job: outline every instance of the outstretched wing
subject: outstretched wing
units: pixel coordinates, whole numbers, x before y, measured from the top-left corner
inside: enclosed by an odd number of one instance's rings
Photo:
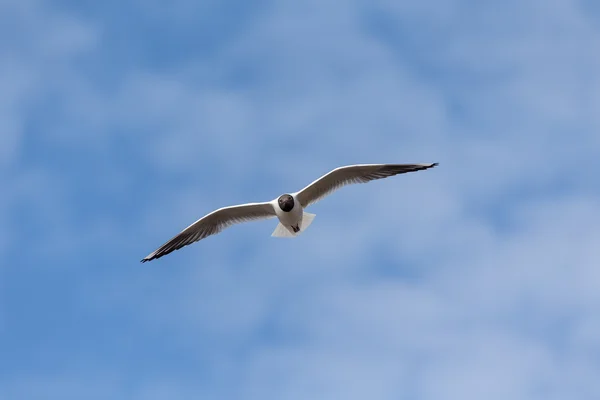
[[[438,163],[433,163],[429,164],[365,164],[345,166],[337,168],[319,178],[295,194],[304,208],[318,201],[345,185],[356,183],[365,183],[374,180],[385,178],[399,174],[427,169],[438,165]]]
[[[147,262],[161,257],[171,252],[179,249],[185,246],[220,232],[233,224],[269,218],[276,216],[275,211],[271,203],[251,203],[221,208],[206,215],[195,222],[163,245],[155,251],[144,258],[140,262]]]

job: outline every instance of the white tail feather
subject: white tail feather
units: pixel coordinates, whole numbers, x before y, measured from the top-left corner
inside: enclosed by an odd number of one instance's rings
[[[284,237],[291,238],[297,236],[308,228],[314,219],[316,215],[314,214],[304,212],[303,215],[300,232],[295,233],[288,229],[283,225],[279,223],[273,232],[271,236],[274,237]]]
[[[286,228],[280,223],[278,223],[277,227],[276,227],[271,236],[274,237],[289,237],[287,238],[295,237],[295,234]]]
[[[310,213],[304,212],[302,221],[300,233],[306,230],[309,227],[316,216],[316,214],[312,214]]]

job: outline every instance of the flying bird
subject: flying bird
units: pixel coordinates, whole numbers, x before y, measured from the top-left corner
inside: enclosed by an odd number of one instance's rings
[[[437,163],[429,164],[362,164],[339,167],[322,176],[298,192],[282,195],[272,201],[259,203],[250,203],[220,208],[204,216],[189,226],[140,261],[145,262],[159,258],[183,247],[220,232],[233,224],[250,221],[278,217],[279,223],[271,236],[276,237],[295,237],[307,229],[316,215],[303,211],[307,207],[315,203],[345,185],[357,183],[364,183],[404,173],[428,169],[438,165]]]

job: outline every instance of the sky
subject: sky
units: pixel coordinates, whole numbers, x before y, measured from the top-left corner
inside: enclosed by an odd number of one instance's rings
[[[0,0],[0,399],[131,399],[135,400],[224,399],[588,400],[600,398],[600,187],[595,176],[600,167],[600,4],[591,0],[447,0],[161,1]],[[310,229],[292,241],[269,237],[277,222],[270,220],[240,225],[144,265],[138,261],[198,218],[221,206],[268,200],[299,189],[335,167],[357,163],[414,163],[440,162],[437,168],[343,189],[306,210],[317,215]]]

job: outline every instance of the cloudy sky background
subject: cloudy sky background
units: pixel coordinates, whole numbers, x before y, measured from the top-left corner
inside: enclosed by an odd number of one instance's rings
[[[311,0],[307,1],[173,0],[87,1],[0,0],[0,398],[5,399],[437,399],[600,399],[600,190],[595,173],[600,169],[600,4],[590,0],[510,0],[499,2],[464,0]],[[340,164],[381,162],[441,162],[438,168],[341,190],[308,210],[318,215],[310,229],[296,240],[270,239],[274,220],[241,225],[149,264],[138,261],[192,221],[220,206],[266,200],[297,189]]]

